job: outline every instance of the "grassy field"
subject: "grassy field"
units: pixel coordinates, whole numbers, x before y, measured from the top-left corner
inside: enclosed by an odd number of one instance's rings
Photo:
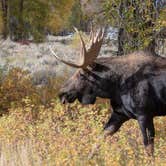
[[[62,83],[63,79],[50,80],[48,85],[41,87],[35,87],[32,83],[31,79],[27,72],[21,70],[21,69],[16,68],[11,70],[7,75],[0,74],[0,111],[1,115],[0,120],[0,166],[90,166],[88,165],[97,166],[147,166],[151,165],[162,166],[166,165],[166,122],[165,124],[166,117],[161,117],[155,118],[156,137],[155,138],[155,159],[149,158],[145,155],[140,131],[137,122],[133,120],[126,122],[116,134],[108,141],[103,138],[103,127],[111,114],[111,111],[108,100],[103,100],[99,99],[95,105],[83,106],[77,102],[70,105],[61,105],[56,96],[59,87]]]
[[[119,132],[112,137],[110,143],[101,137],[103,125],[108,119],[110,112],[108,102],[104,101],[92,106],[88,106],[84,107],[77,103],[75,103],[69,106],[62,106],[56,98],[52,104],[52,108],[45,108],[41,106],[36,113],[34,107],[28,99],[26,99],[26,106],[15,109],[11,109],[8,114],[0,118],[0,165],[5,166],[44,166],[65,165],[78,166],[93,165],[106,166],[111,165],[120,166],[127,165],[131,166],[146,165],[153,165],[162,166],[166,165],[166,160],[165,156],[166,152],[166,139],[165,141],[166,128],[165,117],[156,118],[155,121],[156,132],[155,147],[155,161],[147,157],[144,152],[140,131],[136,122],[132,120],[124,124]],[[96,144],[100,146],[94,150]]]

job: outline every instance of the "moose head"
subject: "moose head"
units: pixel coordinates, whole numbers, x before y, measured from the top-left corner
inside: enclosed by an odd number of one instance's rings
[[[82,36],[79,31],[75,28],[74,28],[76,32],[79,35],[81,43],[81,49],[80,58],[77,63],[75,63],[68,61],[64,60],[58,56],[57,55],[50,46],[51,51],[56,58],[57,59],[65,64],[70,66],[72,67],[79,68],[74,74],[63,86],[60,91],[59,96],[62,103],[71,103],[75,101],[77,99],[83,104],[92,104],[95,102],[97,94],[96,93],[96,88],[94,85],[95,80],[94,77],[90,77],[91,73],[92,75],[90,68],[89,70],[90,65],[92,65],[99,54],[100,48],[101,48],[104,36],[104,29],[102,28],[94,32],[92,28],[90,33],[89,48],[87,49],[84,41]]]

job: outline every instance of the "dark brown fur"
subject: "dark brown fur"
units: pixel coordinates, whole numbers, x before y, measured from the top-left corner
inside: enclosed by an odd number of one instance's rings
[[[155,116],[166,115],[166,59],[161,57],[155,57],[149,52],[139,51],[126,56],[118,57],[110,57],[106,58],[102,57],[97,59],[92,65],[87,67],[87,69],[80,69],[69,79],[61,90],[60,94],[60,98],[63,103],[69,102],[70,103],[77,99],[84,104],[91,104],[95,103],[96,97],[108,98],[111,100],[111,104],[114,110],[111,117],[108,122],[105,126],[105,130],[109,131],[109,135],[114,134],[121,126],[124,122],[130,119],[136,119],[138,122],[143,135],[143,139],[145,147],[151,147],[151,152],[153,152],[153,145],[155,133],[153,122],[153,117]]]

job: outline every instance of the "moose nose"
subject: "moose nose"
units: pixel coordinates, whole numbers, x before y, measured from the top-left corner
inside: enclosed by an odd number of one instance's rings
[[[65,104],[66,102],[65,95],[62,93],[60,93],[59,96],[59,98],[62,104]]]
[[[66,103],[66,100],[64,96],[61,98],[61,103],[64,104]]]

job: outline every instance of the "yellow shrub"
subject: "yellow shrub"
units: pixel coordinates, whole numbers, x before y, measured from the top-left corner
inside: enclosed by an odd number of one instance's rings
[[[10,108],[12,103],[17,105],[22,103],[22,99],[30,94],[32,94],[33,93],[35,89],[34,89],[27,71],[22,71],[22,70],[18,68],[15,68],[10,71],[9,72],[4,78],[1,82],[0,85],[0,108],[1,112],[3,112]]]
[[[45,86],[37,87],[32,84],[32,80],[30,75],[28,71],[24,71],[19,68],[15,68],[10,70],[8,74],[1,80],[0,85],[0,114],[5,113],[12,107],[24,106],[28,100],[24,100],[28,98],[30,103],[28,104],[32,105],[36,110],[40,105],[44,105],[46,107],[50,107],[53,99],[55,98],[57,91],[59,87],[58,85],[63,81],[63,78],[53,79],[48,80],[49,83]]]

